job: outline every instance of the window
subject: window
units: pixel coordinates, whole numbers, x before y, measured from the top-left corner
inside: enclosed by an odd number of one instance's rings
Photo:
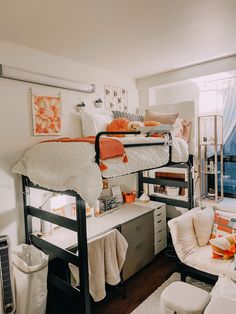
[[[235,126],[229,138],[225,144],[224,143],[223,152],[223,176],[224,196],[234,198],[236,198],[236,126]],[[214,190],[214,176],[210,175],[209,178],[208,184],[209,188],[213,188]],[[214,160],[213,156],[208,159],[210,160]],[[218,155],[218,159],[220,158]],[[220,188],[220,184],[219,182],[219,186]],[[220,180],[220,178],[217,179]]]
[[[236,198],[236,126],[235,126],[232,133],[227,141],[224,145],[223,154],[224,152],[224,164],[223,162],[224,170],[224,192],[225,196],[232,197]]]

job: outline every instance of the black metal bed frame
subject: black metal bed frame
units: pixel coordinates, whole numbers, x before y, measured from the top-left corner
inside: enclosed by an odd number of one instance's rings
[[[86,222],[86,212],[85,203],[79,195],[75,192],[70,190],[61,192],[66,195],[72,196],[76,198],[76,220],[71,219],[54,214],[29,205],[30,188],[34,188],[44,190],[51,192],[60,192],[51,189],[47,189],[34,184],[26,177],[22,176],[23,197],[24,207],[25,232],[26,242],[28,244],[32,244],[46,252],[51,256],[60,258],[65,262],[74,264],[79,268],[80,284],[79,289],[72,286],[65,280],[49,272],[48,277],[48,284],[53,287],[63,290],[68,298],[75,296],[79,298],[80,306],[78,310],[79,313],[87,314],[91,314],[90,305],[90,300],[88,276],[88,260],[87,245]],[[66,250],[64,250],[57,246],[52,244],[32,233],[32,217],[36,217],[45,221],[53,223],[70,230],[77,232],[78,244]],[[74,253],[78,251],[78,256]]]
[[[48,284],[53,287],[63,290],[68,298],[74,297],[79,298],[79,313],[87,314],[91,314],[88,273],[88,258],[87,243],[86,220],[86,213],[85,202],[76,192],[71,190],[63,191],[57,191],[45,188],[32,183],[28,177],[22,176],[23,201],[24,205],[24,213],[25,231],[26,243],[35,245],[53,257],[57,257],[66,263],[71,263],[75,265],[79,268],[80,286],[76,288],[70,285],[70,278],[63,279],[56,275],[49,272],[48,277]],[[29,198],[30,194],[30,188],[34,188],[51,192],[59,193],[75,197],[76,201],[76,220],[64,217],[30,206]],[[77,232],[77,244],[72,247],[65,250],[47,241],[32,233],[32,216],[55,224],[61,227]],[[143,190],[143,183],[154,184],[165,184],[167,180],[169,185],[188,188],[188,202],[176,200],[169,200],[166,198],[151,197],[151,199],[161,201],[170,204],[178,206],[186,207],[190,209],[193,204],[192,197],[192,193],[191,158],[186,165],[182,164],[171,163],[172,151],[172,146],[169,144],[169,162],[166,166],[177,166],[188,167],[189,185],[185,182],[170,180],[147,178],[143,176],[143,171],[139,171],[139,195]],[[99,165],[99,141],[101,136],[111,134],[140,134],[140,132],[101,132],[97,134],[95,141],[95,147],[96,155],[95,160]],[[160,145],[167,145],[163,142],[158,143],[148,143],[124,144],[125,147],[143,146]],[[172,139],[171,134],[168,132],[170,142]],[[78,251],[78,256],[74,253]]]

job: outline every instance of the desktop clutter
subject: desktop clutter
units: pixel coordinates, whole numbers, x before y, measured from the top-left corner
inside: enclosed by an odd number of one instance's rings
[[[120,186],[115,186],[111,188],[112,194],[113,195],[105,196],[101,196],[98,201],[97,207],[94,213],[95,216],[98,217],[102,216],[113,211],[114,210],[118,209],[123,203],[131,203],[136,201],[136,191],[132,190],[131,192],[122,192]],[[148,202],[150,199],[148,195],[144,193],[143,193],[139,199],[140,201],[144,202]]]

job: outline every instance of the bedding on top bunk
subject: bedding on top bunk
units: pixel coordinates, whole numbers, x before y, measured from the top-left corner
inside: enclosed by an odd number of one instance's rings
[[[76,191],[89,205],[94,205],[100,196],[102,190],[102,176],[106,178],[115,177],[150,168],[157,168],[168,163],[169,159],[169,146],[163,145],[124,148],[128,159],[127,163],[123,163],[123,157],[118,157],[102,161],[108,168],[101,173],[99,167],[95,162],[95,150],[94,145],[84,142],[45,142],[36,145],[29,149],[17,163],[13,168],[13,172],[19,173],[28,177],[34,183],[46,188],[62,191],[70,189]],[[186,141],[177,137],[173,137],[172,161],[177,162],[186,162],[188,159],[188,145]],[[118,139],[123,143],[144,142],[162,142],[166,139],[159,138],[127,137]]]

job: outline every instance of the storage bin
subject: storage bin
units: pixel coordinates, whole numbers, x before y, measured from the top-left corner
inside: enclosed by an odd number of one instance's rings
[[[12,259],[13,267],[13,275],[15,284],[16,296],[16,314],[46,314],[47,292],[47,282],[48,264],[49,256],[45,254],[40,250],[32,245],[22,244],[16,247],[13,251]]]
[[[129,203],[134,202],[136,197],[136,193],[135,192],[127,193],[123,192],[122,195],[123,195],[123,199],[125,203]]]
[[[179,188],[177,187],[166,186],[167,195],[170,196],[178,196],[179,194]]]

